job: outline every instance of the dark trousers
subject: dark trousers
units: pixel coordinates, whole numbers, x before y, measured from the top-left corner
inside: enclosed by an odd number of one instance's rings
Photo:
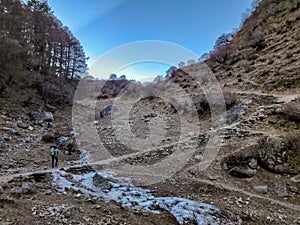
[[[56,156],[52,156],[52,167],[55,167],[53,166],[57,167],[58,163],[58,157]]]

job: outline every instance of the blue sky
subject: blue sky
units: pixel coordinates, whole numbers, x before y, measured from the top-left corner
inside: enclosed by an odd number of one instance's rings
[[[138,41],[149,40],[154,40],[170,42],[181,46],[188,49],[199,56],[211,50],[216,40],[221,34],[231,32],[240,26],[242,15],[250,5],[253,0],[142,0],[47,0],[56,17],[61,20],[64,25],[69,27],[72,32],[80,41],[84,48],[86,55],[90,57],[88,65],[92,67],[95,63],[97,58],[118,47],[118,46],[127,44]],[[141,80],[149,78],[150,76],[163,75],[169,66],[162,63],[146,63],[135,63],[118,72],[114,71],[119,75],[126,74],[128,78],[140,79]],[[101,70],[97,72],[101,75]],[[181,59],[184,61],[188,59]]]

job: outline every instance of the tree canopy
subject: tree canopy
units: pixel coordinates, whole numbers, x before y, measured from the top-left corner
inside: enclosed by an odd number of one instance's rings
[[[87,71],[86,58],[83,48],[80,43],[68,28],[64,26],[54,15],[46,0],[29,0],[26,4],[19,0],[0,0],[0,77],[2,84],[0,82],[0,93],[10,82],[18,77],[26,76],[30,73],[39,74],[44,80],[55,79],[61,79],[70,80],[79,79]]]

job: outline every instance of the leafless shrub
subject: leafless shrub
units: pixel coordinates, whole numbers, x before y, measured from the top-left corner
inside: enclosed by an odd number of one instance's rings
[[[208,60],[211,61],[220,63],[224,63],[229,57],[233,51],[232,46],[230,42],[227,43],[217,48],[212,52],[211,52]]]
[[[300,103],[298,102],[290,102],[292,103],[285,104],[283,108],[279,111],[279,115],[280,113],[285,119],[296,122],[300,122]]]
[[[234,106],[234,105],[238,104],[238,100],[236,94],[227,90],[226,89],[223,93],[225,101],[226,107],[227,110]]]

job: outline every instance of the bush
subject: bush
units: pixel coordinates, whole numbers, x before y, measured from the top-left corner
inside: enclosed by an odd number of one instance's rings
[[[211,52],[208,60],[215,62],[222,63],[223,63],[232,55],[233,51],[232,44],[229,42],[217,48],[212,52]]]
[[[288,103],[284,105],[284,107],[278,112],[287,120],[289,120],[295,122],[300,122],[300,103],[294,102],[290,103]]]
[[[238,104],[238,100],[237,99],[236,94],[229,91],[224,91],[223,93],[225,101],[226,107],[227,111],[228,110],[234,106],[234,105]]]

